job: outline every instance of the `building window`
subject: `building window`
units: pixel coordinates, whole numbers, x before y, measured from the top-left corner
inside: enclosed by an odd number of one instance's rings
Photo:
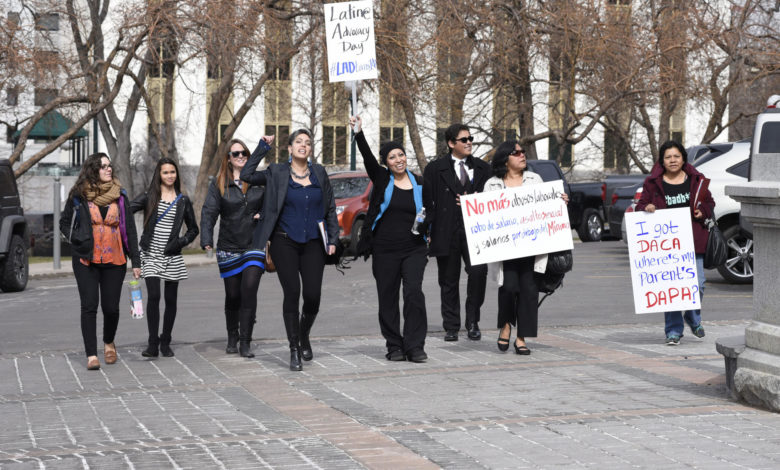
[[[276,144],[268,153],[265,159],[268,163],[276,163],[287,162],[289,158],[288,145],[287,145],[290,134],[290,127],[286,125],[272,125],[265,125],[265,135],[274,135]]]
[[[34,17],[35,25],[35,29],[39,31],[59,31],[59,17],[57,13],[45,13],[43,14],[35,14]]]
[[[559,163],[561,167],[571,167],[572,163],[572,156],[573,144],[566,142],[561,146],[556,138],[552,137],[548,139],[548,151],[549,159],[556,159]]]
[[[36,88],[34,92],[34,106],[44,106],[55,99],[57,96],[57,90],[55,89]]]
[[[16,12],[8,12],[7,17],[10,24],[16,27],[20,26],[20,13]]]
[[[6,89],[6,104],[9,106],[18,106],[19,88],[15,86],[11,86]]]
[[[671,140],[673,140],[681,144],[682,145],[684,145],[684,132],[682,131],[672,131],[670,134]]]
[[[327,126],[323,125],[322,164],[347,165],[347,156],[349,152],[347,145],[347,126]]]
[[[401,142],[399,143],[404,144],[404,127],[380,127],[380,143],[391,141]]]

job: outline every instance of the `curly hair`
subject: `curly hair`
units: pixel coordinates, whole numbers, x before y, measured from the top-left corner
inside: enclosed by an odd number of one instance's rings
[[[69,198],[76,196],[85,197],[86,192],[90,190],[95,191],[100,183],[100,177],[99,172],[102,165],[102,158],[104,157],[110,160],[107,154],[101,152],[89,155],[82,164],[81,170],[69,194]]]

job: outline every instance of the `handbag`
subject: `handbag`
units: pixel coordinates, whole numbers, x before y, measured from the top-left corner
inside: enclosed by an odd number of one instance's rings
[[[275,272],[276,268],[270,254],[270,240],[266,242],[265,251],[265,271],[268,272]]]
[[[539,292],[545,294],[537,305],[541,306],[542,302],[550,295],[554,293],[562,284],[566,273],[572,270],[573,266],[573,255],[572,250],[564,250],[559,252],[549,253],[545,273],[534,273],[534,279]]]
[[[719,228],[713,219],[709,218],[704,222],[708,229],[709,233],[703,263],[704,269],[713,269],[725,263],[728,257],[728,248],[724,238]]]

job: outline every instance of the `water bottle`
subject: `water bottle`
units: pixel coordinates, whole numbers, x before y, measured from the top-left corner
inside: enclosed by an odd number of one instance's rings
[[[129,282],[129,289],[131,308],[131,317],[135,319],[140,319],[144,317],[143,301],[142,296],[142,290],[139,281],[134,279]]]
[[[420,235],[419,229],[421,225],[425,220],[426,214],[424,205],[416,215],[413,225],[411,229],[412,234],[416,235]]]

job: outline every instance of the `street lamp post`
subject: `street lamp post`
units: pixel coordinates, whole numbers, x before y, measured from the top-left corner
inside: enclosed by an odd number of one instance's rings
[[[61,204],[60,197],[61,188],[60,177],[60,167],[55,165],[54,170],[53,201],[53,223],[52,238],[53,260],[53,268],[58,271],[61,267],[61,249],[59,232],[60,220],[60,208]]]

